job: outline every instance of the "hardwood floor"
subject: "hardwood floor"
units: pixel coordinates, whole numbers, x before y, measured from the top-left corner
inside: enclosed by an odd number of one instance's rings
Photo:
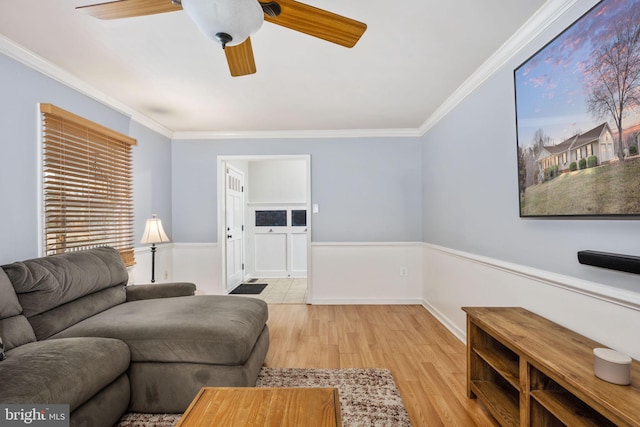
[[[416,305],[362,306],[319,306],[299,304],[269,305],[270,348],[265,363],[267,367],[328,368],[385,368],[392,372],[414,426],[497,426],[478,401],[466,398],[466,347],[429,313],[424,307]]]

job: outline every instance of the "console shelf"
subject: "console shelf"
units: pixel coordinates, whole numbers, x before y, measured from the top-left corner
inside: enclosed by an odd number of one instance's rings
[[[566,391],[531,391],[531,397],[545,410],[554,418],[560,421],[565,425],[578,427],[582,426],[587,427],[596,427],[615,426],[615,425],[596,413],[578,399]],[[542,414],[541,418],[546,418]]]
[[[510,393],[495,383],[490,381],[472,381],[471,388],[474,393],[488,406],[490,411],[502,426],[519,426],[518,396]]]
[[[473,351],[486,363],[497,372],[509,383],[515,388],[519,387],[518,359],[514,360],[506,355],[502,354],[495,350],[490,348],[474,348]]]
[[[632,363],[632,384],[628,386],[615,385],[597,378],[593,373],[593,348],[604,346],[526,310],[515,307],[464,307],[467,317],[467,393],[470,398],[478,398],[501,426],[596,426],[600,427],[619,426],[640,426],[640,365],[635,359]]]

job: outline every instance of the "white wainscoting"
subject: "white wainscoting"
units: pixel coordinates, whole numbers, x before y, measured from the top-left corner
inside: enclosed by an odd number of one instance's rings
[[[216,243],[175,243],[173,250],[173,281],[182,282],[191,282],[196,284],[198,294],[225,294],[224,289],[223,270],[221,264],[221,259],[220,246]]]
[[[422,276],[421,272],[422,250],[422,243],[312,243],[312,263],[308,280],[311,292],[307,302],[314,304],[422,304]],[[172,243],[172,276],[167,281],[186,281],[196,283],[199,293],[208,294],[224,294],[220,246],[216,243]],[[139,265],[134,268],[142,267],[146,271],[146,262],[139,260]],[[406,272],[406,276],[401,276],[401,268]]]
[[[155,265],[156,283],[179,282],[191,282],[196,284],[198,294],[222,294],[221,254],[217,243],[170,243],[157,246]],[[151,272],[151,253],[149,247],[135,248],[136,265],[129,269],[129,285],[150,284]]]
[[[424,282],[423,305],[430,311],[461,340],[465,340],[466,318],[461,306],[520,306],[525,308],[614,349],[624,352],[636,359],[640,359],[640,341],[637,330],[640,320],[640,293],[629,292],[599,284],[493,259],[426,244],[424,248],[423,268]]]
[[[151,283],[151,251],[150,246],[138,247],[134,249],[134,255],[137,263],[129,269],[129,285],[147,284]],[[155,257],[155,283],[165,283],[173,280],[173,244],[171,243],[157,245]]]
[[[311,291],[307,302],[314,304],[421,304],[422,266],[422,243],[368,243],[312,243],[311,252],[311,267],[309,273],[311,280]]]

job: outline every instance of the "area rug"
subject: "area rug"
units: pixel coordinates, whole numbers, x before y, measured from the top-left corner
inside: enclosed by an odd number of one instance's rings
[[[260,294],[268,284],[253,283],[243,283],[230,292],[230,294]]]
[[[256,387],[334,387],[338,389],[343,423],[345,427],[363,427],[367,426],[386,427],[410,427],[411,423],[396,385],[390,371],[383,369],[309,369],[287,368],[262,368],[257,381]],[[117,427],[173,427],[181,416],[177,414],[149,414],[132,413],[124,415]]]

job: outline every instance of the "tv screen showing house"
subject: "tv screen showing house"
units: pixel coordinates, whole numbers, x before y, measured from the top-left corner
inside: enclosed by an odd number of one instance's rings
[[[306,227],[307,223],[306,212],[306,210],[292,210],[292,215],[291,213],[292,221],[292,226],[297,226]]]
[[[259,210],[255,212],[255,226],[260,227],[265,226],[263,227],[287,226],[287,210]]]
[[[639,26],[636,17],[640,15],[640,1],[629,2],[610,0],[603,0],[522,64],[514,70],[520,217],[568,216],[599,216],[640,215],[640,198],[631,183],[640,180],[640,104],[636,101],[640,82],[640,43],[628,44],[625,34],[637,34]],[[633,64],[631,73],[628,64]]]

